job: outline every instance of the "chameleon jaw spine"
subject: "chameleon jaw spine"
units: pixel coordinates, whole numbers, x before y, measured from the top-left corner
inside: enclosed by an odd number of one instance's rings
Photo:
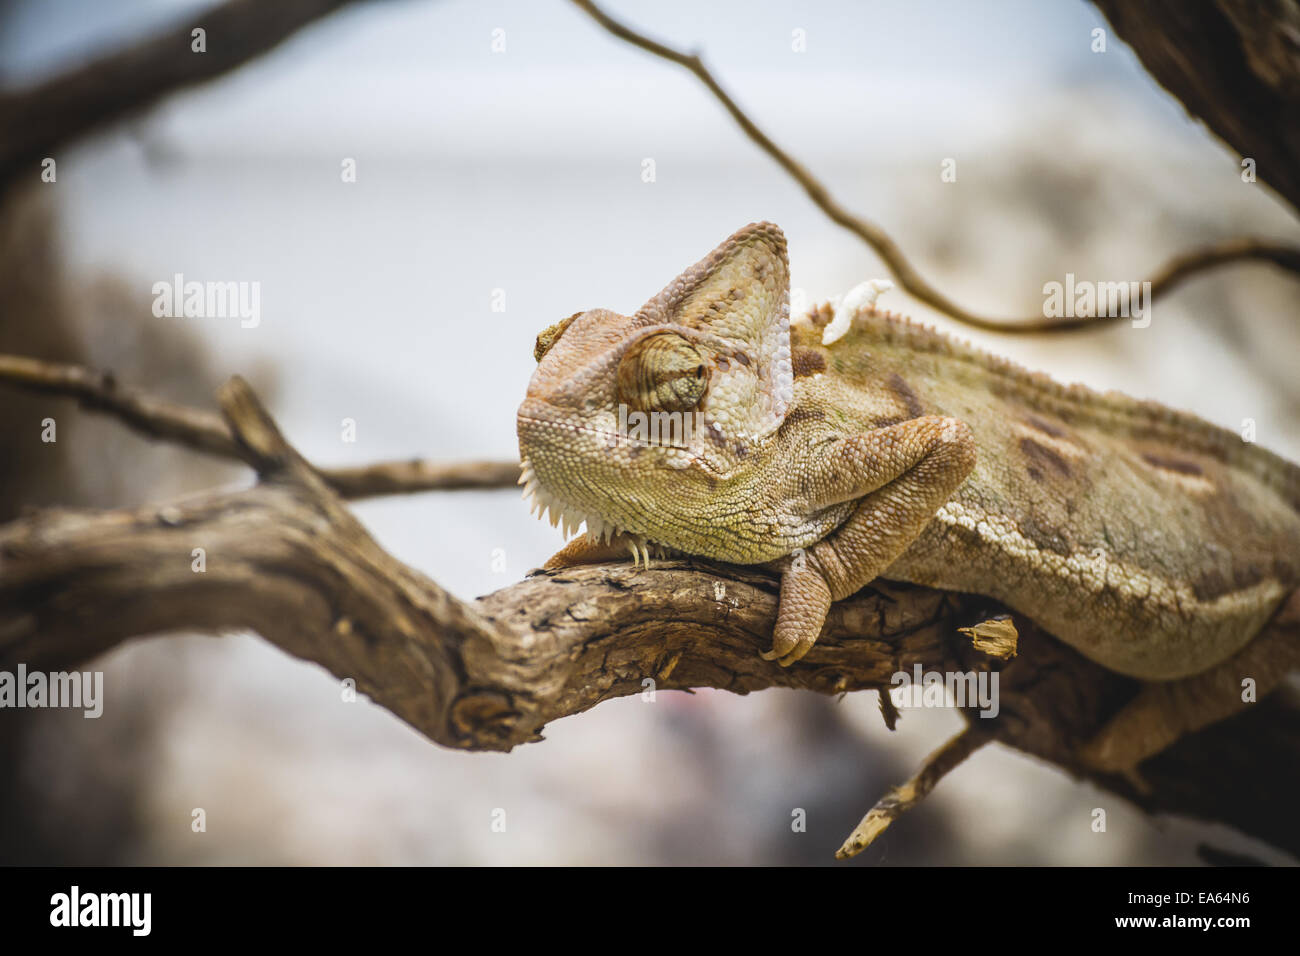
[[[568,504],[544,488],[537,478],[531,462],[524,458],[521,467],[521,474],[517,483],[523,486],[523,497],[530,502],[529,512],[551,523],[551,527],[560,527],[567,540],[585,524],[585,534],[594,542],[607,543],[620,534],[627,538],[629,547],[632,551],[634,564],[638,566],[643,561],[648,569],[650,560],[649,543],[643,536],[625,530],[597,515],[591,514]]]

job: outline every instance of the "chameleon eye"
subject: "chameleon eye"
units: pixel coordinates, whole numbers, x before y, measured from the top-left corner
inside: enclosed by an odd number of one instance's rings
[[[708,369],[701,354],[688,340],[674,333],[665,332],[642,339],[628,349],[619,363],[617,377],[620,400],[632,408],[644,411],[683,411],[698,406],[708,386]]]

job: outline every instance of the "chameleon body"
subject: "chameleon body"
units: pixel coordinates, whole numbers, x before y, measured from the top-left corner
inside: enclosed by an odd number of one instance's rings
[[[811,649],[830,606],[877,576],[995,597],[1106,668],[1147,681],[1170,681],[1207,671],[1241,651],[1300,581],[1300,468],[1233,433],[1154,403],[1055,382],[873,307],[874,294],[789,319],[786,241],[777,226],[758,222],[739,231],[630,317],[599,309],[577,314],[538,337],[538,364],[517,420],[526,492],[567,527],[585,522],[588,533],[556,557],[563,562],[600,554],[613,542],[644,554],[649,546],[743,564],[770,564],[782,572],[780,608],[770,656],[788,665]],[[636,412],[687,415],[695,427],[650,440],[626,427]]]

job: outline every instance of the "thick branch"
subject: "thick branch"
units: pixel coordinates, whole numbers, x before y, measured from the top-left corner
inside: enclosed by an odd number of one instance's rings
[[[1134,49],[1147,71],[1194,115],[1241,156],[1254,159],[1259,180],[1269,185],[1300,211],[1300,43],[1300,9],[1285,0],[1202,0],[1193,4],[1178,0],[1147,0],[1137,3],[1114,0],[1093,0],[1120,37]]]
[[[25,357],[0,354],[0,381],[37,393],[73,397],[84,408],[113,415],[142,435],[222,457],[254,464],[234,439],[228,425],[218,414],[175,404],[117,382],[111,373]],[[437,464],[414,459],[353,467],[316,469],[318,474],[343,498],[352,499],[435,490],[514,488],[519,477],[519,464],[510,461]]]
[[[475,604],[465,604],[384,552],[310,470],[272,468],[255,488],[127,512],[44,512],[0,528],[0,669],[21,662],[47,671],[73,666],[133,636],[180,630],[252,629],[292,654],[322,664],[338,676],[355,678],[360,689],[440,744],[477,749],[506,749],[535,738],[547,721],[587,709],[605,698],[641,692],[644,677],[656,678],[661,689],[711,686],[744,692],[778,684],[836,692],[879,686],[902,664],[958,660],[944,635],[955,605],[937,591],[906,597],[876,595],[839,608],[808,666],[785,670],[758,657],[769,640],[776,582],[764,576],[671,563],[646,572],[626,566],[590,567],[532,577]],[[898,643],[856,637],[865,632],[898,639]],[[203,571],[194,568],[201,547]]]
[[[1016,319],[992,318],[973,313],[951,299],[928,281],[911,263],[883,228],[851,212],[836,200],[819,180],[768,136],[727,93],[697,55],[685,53],[651,39],[609,16],[590,0],[572,1],[610,34],[653,55],[683,67],[696,76],[729,113],[745,134],[783,168],[830,219],[861,239],[880,257],[899,286],[918,300],[965,324],[994,332],[1023,333],[1051,331],[1077,331],[1127,319],[1121,315],[1108,316],[1050,317],[1039,315]],[[1251,237],[1227,240],[1178,255],[1150,275],[1151,301],[1161,298],[1192,276],[1216,267],[1246,261],[1267,262],[1300,276],[1300,247]]]
[[[34,179],[39,175],[38,162],[87,132],[149,106],[178,89],[213,79],[272,49],[299,29],[347,4],[350,0],[232,0],[145,41],[110,54],[38,86],[0,94],[0,183],[6,183],[26,170]],[[191,31],[198,26],[206,30],[206,52],[193,52]]]

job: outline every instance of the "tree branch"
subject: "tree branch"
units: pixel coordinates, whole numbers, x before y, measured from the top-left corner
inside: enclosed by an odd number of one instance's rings
[[[150,39],[110,54],[32,88],[0,94],[0,184],[6,184],[27,169],[35,179],[40,161],[86,133],[149,106],[173,91],[215,78],[272,49],[301,28],[351,2],[346,0],[231,0]],[[206,52],[193,53],[191,31],[198,26],[206,30]]]
[[[1119,36],[1134,50],[1148,72],[1216,135],[1241,156],[1255,159],[1258,178],[1276,190],[1295,210],[1300,210],[1300,63],[1296,38],[1300,33],[1300,12],[1294,4],[1277,0],[1249,3],[1215,0],[1188,3],[1177,0],[1145,0],[1141,3],[1093,0]]]
[[[893,822],[908,810],[920,803],[949,772],[992,739],[978,723],[971,723],[927,758],[921,769],[903,785],[894,788],[877,802],[836,852],[836,857],[842,859],[853,857],[868,846]]]
[[[52,511],[33,513],[0,529],[0,669],[69,670],[133,637],[181,630],[217,633],[249,628],[289,653],[324,666],[442,746],[503,751],[540,738],[547,722],[588,709],[606,699],[644,692],[647,677],[661,690],[715,687],[742,694],[779,685],[833,694],[866,689],[888,690],[891,675],[919,664],[927,672],[1000,670],[999,716],[991,721],[965,712],[975,732],[948,755],[963,755],[985,736],[1040,757],[1147,807],[1226,823],[1300,853],[1300,832],[1294,812],[1300,784],[1291,770],[1300,759],[1300,705],[1282,695],[1186,739],[1141,766],[1142,781],[1091,775],[1075,763],[1076,748],[1136,691],[1136,682],[1105,671],[1020,618],[1018,656],[1007,664],[1006,609],[983,598],[882,581],[832,608],[825,632],[806,659],[788,669],[763,660],[776,610],[777,579],[753,569],[693,561],[661,562],[651,571],[620,564],[538,573],[476,602],[463,602],[382,550],[324,479],[290,447],[246,384],[235,378],[219,394],[228,434],[262,479],[248,491],[211,493],[158,507],[106,512]],[[956,759],[942,758],[917,778],[927,790]]]
[[[653,40],[609,16],[591,0],[571,0],[610,34],[655,56],[681,66],[694,74],[723,106],[747,136],[780,165],[830,219],[862,240],[880,257],[900,287],[918,300],[966,325],[1000,333],[1023,333],[1077,331],[1127,319],[1124,315],[1063,317],[1031,316],[1019,319],[992,318],[975,314],[949,298],[917,271],[882,227],[850,212],[801,164],[763,132],[722,87],[698,55],[685,53]],[[1191,277],[1216,267],[1247,261],[1267,262],[1300,276],[1300,247],[1257,238],[1229,239],[1176,256],[1151,275],[1151,301],[1164,296]]]
[[[255,464],[236,441],[224,419],[215,413],[181,406],[119,383],[111,372],[99,372],[79,366],[24,357],[0,354],[0,381],[35,393],[71,397],[86,409],[112,414],[146,438],[167,441],[224,458]],[[318,474],[343,498],[350,499],[436,490],[515,488],[520,474],[517,462],[495,461],[438,464],[417,460],[405,460],[354,467],[316,469]]]

